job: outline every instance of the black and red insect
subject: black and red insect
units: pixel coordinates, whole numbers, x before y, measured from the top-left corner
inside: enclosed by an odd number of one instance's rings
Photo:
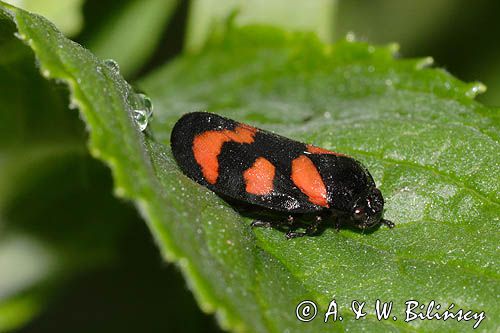
[[[255,220],[251,226],[287,226],[287,238],[316,234],[324,220],[332,220],[337,229],[346,222],[362,229],[370,228],[382,223],[393,228],[393,223],[382,218],[384,203],[383,197],[369,172],[362,164],[351,157],[311,145],[298,142],[276,134],[207,112],[194,112],[183,115],[174,126],[171,136],[171,143],[173,154],[182,171],[189,177],[223,197],[286,216],[274,222]],[[312,216],[314,220],[306,226],[305,232],[297,232],[296,217],[305,215]]]

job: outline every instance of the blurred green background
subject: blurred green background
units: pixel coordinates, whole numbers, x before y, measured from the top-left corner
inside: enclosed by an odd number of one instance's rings
[[[8,98],[2,99],[0,123],[9,124],[9,129],[1,128],[0,163],[0,330],[10,328],[17,332],[106,332],[121,331],[176,332],[180,331],[219,332],[215,319],[201,312],[176,267],[166,264],[155,247],[152,237],[133,206],[114,197],[109,169],[89,156],[85,147],[85,129],[76,113],[60,105],[68,105],[66,88],[40,78],[30,53],[17,46],[9,54],[0,52],[0,89]],[[333,15],[333,26],[317,31],[323,39],[333,42],[353,31],[358,39],[376,44],[399,43],[402,57],[433,56],[436,64],[464,81],[482,81],[489,89],[477,99],[487,105],[500,105],[500,24],[497,18],[500,8],[499,1],[433,0],[410,1],[390,0],[358,0],[340,1],[317,0],[317,4],[330,3],[330,12],[317,13],[318,21]],[[215,8],[200,5],[200,1],[138,0],[107,1],[87,0],[21,0],[9,2],[45,15],[74,40],[89,48],[100,57],[116,59],[127,79],[133,83],[188,49],[196,49],[196,45],[186,45],[186,34],[193,30],[206,28],[210,23],[206,18],[218,10],[230,12],[239,1],[219,1]],[[28,81],[38,89],[29,93],[44,96],[47,105],[36,105],[23,97],[23,88]],[[252,10],[266,22],[266,8],[260,0],[235,14],[245,18],[246,10]],[[15,111],[41,109],[38,114]],[[45,111],[53,115],[48,120],[41,116]],[[287,11],[293,12],[293,1],[289,1]],[[13,32],[5,28],[3,36]],[[284,1],[276,1],[275,5],[284,5]],[[64,141],[63,145],[50,143]]]

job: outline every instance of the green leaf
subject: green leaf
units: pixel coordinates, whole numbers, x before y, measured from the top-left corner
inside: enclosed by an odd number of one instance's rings
[[[58,0],[8,0],[6,2],[24,9],[44,16],[56,24],[57,27],[68,36],[74,36],[81,30],[83,23],[82,10],[83,0],[66,0],[62,1]]]
[[[132,208],[114,198],[110,192],[112,187],[109,171],[97,161],[90,157],[85,146],[86,137],[83,125],[76,110],[68,110],[68,92],[65,86],[48,81],[41,76],[32,51],[13,35],[17,29],[10,18],[0,11],[0,273],[0,332],[11,330],[24,324],[45,309],[44,305],[53,301],[56,286],[60,287],[79,273],[114,263],[121,255],[116,246],[133,223],[137,223],[136,215]]]
[[[443,21],[448,19],[450,14],[465,5],[454,1],[446,0],[437,2],[432,0],[423,0],[416,2],[403,2],[395,0],[363,2],[355,1],[339,1],[339,15],[336,27],[336,35],[341,38],[351,31],[368,40],[379,43],[396,40],[403,48],[406,54],[421,54],[421,48],[426,45],[424,41],[436,43],[435,39],[441,37],[436,31],[443,31],[442,26]]]
[[[424,303],[434,299],[445,308],[452,302],[457,308],[485,311],[487,317],[479,327],[484,330],[495,331],[499,310],[497,296],[500,292],[498,255],[499,161],[499,110],[484,107],[472,98],[484,88],[478,84],[465,84],[441,70],[425,68],[429,60],[393,60],[394,47],[379,48],[362,43],[341,42],[327,47],[310,34],[291,34],[265,27],[252,27],[230,30],[223,41],[215,41],[198,55],[183,56],[141,83],[155,104],[155,115],[148,134],[140,133],[131,113],[137,106],[132,89],[119,75],[87,51],[64,37],[45,19],[2,5],[16,24],[20,35],[36,53],[43,75],[65,81],[70,87],[72,102],[78,105],[90,131],[89,147],[93,155],[105,161],[112,169],[117,194],[134,200],[147,222],[160,248],[167,259],[178,263],[203,310],[216,313],[222,326],[237,331],[320,331],[326,328],[333,330],[406,331],[469,331],[474,323],[450,321],[422,321],[404,322],[404,301],[414,299]],[[287,241],[278,230],[251,230],[249,219],[241,216],[217,196],[182,175],[171,156],[169,145],[169,132],[179,115],[194,110],[207,110],[227,115],[291,137],[352,155],[367,164],[387,200],[386,217],[398,223],[394,230],[383,228],[368,234],[347,230],[327,230],[320,236]],[[321,312],[313,322],[301,323],[295,317],[295,306],[304,299],[315,300]],[[399,320],[377,321],[373,312],[375,299],[394,302],[394,313]],[[323,323],[323,312],[334,297],[345,320],[335,323]],[[348,308],[353,299],[367,302],[368,316],[356,321]]]
[[[101,225],[112,216],[121,211],[125,212],[123,205],[114,203],[115,199],[107,191],[111,186],[107,170],[89,156],[85,146],[86,136],[77,112],[68,110],[67,89],[61,85],[56,85],[40,76],[39,69],[34,66],[34,56],[31,50],[24,45],[13,35],[15,28],[4,12],[0,12],[0,88],[0,226],[0,242],[8,234],[28,233],[38,241],[42,239],[50,243],[50,247],[57,248],[67,256],[71,253],[80,258],[97,257],[106,258],[109,244],[116,235],[117,230],[123,229],[123,224],[106,223],[107,229]],[[96,211],[90,210],[78,200],[87,201],[87,205],[93,203]],[[97,226],[103,239],[99,242],[93,229]],[[92,251],[84,246],[89,240],[94,240]],[[66,210],[59,209],[64,201]],[[99,193],[91,193],[88,188],[94,189]],[[119,227],[113,230],[112,225]],[[108,239],[104,235],[112,235]],[[68,237],[71,233],[74,237]]]
[[[26,186],[31,182],[39,180],[49,156],[57,156],[57,160],[68,151],[78,132],[73,125],[81,126],[75,116],[69,114],[64,106],[67,102],[63,95],[41,76],[35,67],[32,52],[13,37],[15,27],[0,11],[0,179],[0,272],[0,331],[4,332],[16,328],[33,318],[41,309],[44,299],[33,287],[42,284],[50,278],[54,278],[61,267],[58,256],[52,247],[18,225],[20,213],[33,212],[34,204],[43,205],[48,203],[45,195],[51,193],[45,187],[33,197],[35,186]],[[31,221],[32,226],[40,226],[40,214]],[[55,183],[61,182],[62,176],[57,175]],[[85,147],[80,143],[80,152],[84,152]],[[53,143],[59,141],[66,142],[59,145]],[[23,195],[28,201],[19,200]],[[43,233],[48,234],[46,224]],[[52,229],[59,233],[61,229]]]
[[[352,32],[364,40],[368,40],[372,43],[384,43],[397,41],[406,56],[431,54],[436,58],[438,63],[444,66],[452,73],[466,79],[479,79],[488,86],[488,92],[479,96],[478,101],[488,105],[500,106],[500,44],[491,42],[500,32],[500,27],[495,21],[486,18],[500,10],[500,3],[494,2],[486,2],[480,3],[474,2],[446,0],[441,1],[427,0],[407,2],[396,0],[377,0],[375,1],[340,1],[338,8],[338,19],[336,20],[335,33],[336,37],[344,37],[347,33]],[[481,32],[482,38],[477,38],[478,32]]]
[[[197,0],[191,2],[186,40],[186,50],[191,51],[197,51],[202,48],[210,37],[215,33],[222,33],[227,27],[229,20],[233,25],[266,24],[271,24],[290,31],[315,32],[324,42],[332,42],[334,22],[337,0],[316,0],[312,1],[290,0],[276,0],[272,1],[260,0],[247,1],[233,0],[220,1],[216,0]]]

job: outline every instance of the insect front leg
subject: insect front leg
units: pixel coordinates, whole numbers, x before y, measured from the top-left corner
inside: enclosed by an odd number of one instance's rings
[[[286,233],[286,238],[289,239],[306,236],[312,236],[316,234],[320,225],[322,224],[323,220],[322,216],[318,215],[315,218],[314,222],[313,222],[307,226],[305,232],[299,232],[291,231],[291,230]]]
[[[272,223],[268,221],[255,220],[251,223],[251,227],[255,228],[256,227],[268,228],[272,227]]]
[[[381,224],[383,224],[389,227],[390,228],[394,228],[395,224],[391,221],[384,219],[382,219],[381,222]]]
[[[251,224],[251,227],[261,227],[265,228],[276,227],[280,227],[284,226],[291,227],[295,224],[295,217],[292,215],[288,215],[287,219],[285,220],[279,220],[271,222],[271,221],[254,220]]]

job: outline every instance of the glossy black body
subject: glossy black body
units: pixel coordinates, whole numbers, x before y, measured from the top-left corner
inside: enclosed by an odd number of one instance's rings
[[[354,159],[350,157],[330,154],[312,154],[308,152],[305,144],[261,129],[257,131],[254,142],[249,144],[242,144],[234,142],[228,142],[224,144],[218,159],[220,175],[216,184],[210,184],[204,179],[200,167],[196,162],[193,153],[192,144],[195,136],[201,133],[213,130],[234,129],[239,123],[218,115],[204,112],[197,112],[184,115],[175,125],[171,135],[171,145],[174,156],[181,169],[186,175],[215,192],[224,196],[284,213],[315,213],[325,210],[332,210],[338,213],[349,213],[352,208],[352,202],[360,195],[369,188],[376,187],[373,179],[367,169]],[[305,155],[312,160],[319,172],[326,186],[329,209],[311,203],[306,195],[295,186],[290,177],[291,169],[291,161],[301,155]],[[274,182],[274,190],[271,195],[259,196],[246,193],[243,178],[243,172],[251,166],[258,157],[266,157],[276,168],[276,176]]]

